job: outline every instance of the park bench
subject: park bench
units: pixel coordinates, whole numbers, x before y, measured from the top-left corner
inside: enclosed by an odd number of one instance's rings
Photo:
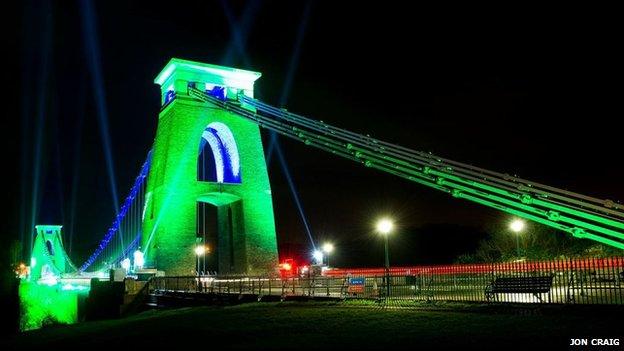
[[[587,299],[610,299],[621,294],[622,284],[624,281],[624,270],[620,271],[606,272],[597,272],[595,270],[588,272],[571,272],[567,287],[567,301],[571,303],[575,301],[578,296]]]
[[[552,274],[547,276],[535,276],[513,277],[496,277],[492,283],[486,287],[485,292],[486,299],[489,301],[499,293],[510,293],[521,294],[528,293],[532,294],[542,301],[540,294],[549,292],[552,286],[553,280]]]
[[[618,272],[596,272],[595,270],[590,272],[590,282],[595,283],[613,283],[619,287],[621,282],[624,278],[624,271]]]

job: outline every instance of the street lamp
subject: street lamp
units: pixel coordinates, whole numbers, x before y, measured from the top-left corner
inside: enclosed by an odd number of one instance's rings
[[[315,250],[312,255],[317,264],[322,264],[323,262],[323,252],[319,250]]]
[[[194,251],[197,257],[197,275],[199,276],[200,272],[199,274],[200,263],[199,265],[200,256],[202,256],[205,254],[206,250],[205,246],[201,245],[199,245],[194,248]]]
[[[519,240],[520,233],[525,227],[525,222],[519,219],[515,219],[517,220],[513,220],[510,224],[509,227],[512,231],[516,233],[517,256],[520,257]]]
[[[121,262],[121,266],[128,274],[131,264],[130,259],[128,258],[124,258]]]
[[[143,267],[145,262],[144,258],[144,254],[138,249],[133,253],[134,261],[135,272],[136,271],[141,270]]]
[[[390,277],[389,264],[389,252],[388,237],[392,230],[394,226],[394,224],[391,219],[386,218],[382,218],[377,222],[376,227],[377,231],[384,237],[385,257],[386,284],[386,297],[389,297],[390,293],[390,285],[389,281]]]
[[[333,253],[334,248],[333,244],[329,243],[325,243],[322,248],[323,252],[325,253],[326,259],[326,264],[328,268],[329,266],[329,255],[332,251]]]

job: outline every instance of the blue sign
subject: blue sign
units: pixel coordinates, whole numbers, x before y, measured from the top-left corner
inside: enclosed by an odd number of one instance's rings
[[[359,277],[355,278],[349,278],[349,285],[365,285],[365,278],[363,277]]]
[[[363,277],[358,277],[354,278],[349,278],[349,285],[347,291],[350,293],[362,293],[364,292],[365,284],[365,278]]]

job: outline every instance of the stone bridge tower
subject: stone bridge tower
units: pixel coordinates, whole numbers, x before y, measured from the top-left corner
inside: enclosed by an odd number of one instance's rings
[[[204,272],[261,274],[274,270],[277,265],[277,246],[271,192],[259,126],[232,113],[192,98],[188,93],[189,85],[221,99],[236,98],[237,93],[253,97],[254,83],[261,75],[260,73],[178,59],[173,58],[154,80],[161,88],[162,104],[154,143],[151,168],[147,179],[146,202],[144,211],[142,249],[145,253],[147,266],[153,266],[165,271],[165,275],[190,275],[198,270]],[[197,246],[207,247],[206,253],[200,256],[194,251]]]

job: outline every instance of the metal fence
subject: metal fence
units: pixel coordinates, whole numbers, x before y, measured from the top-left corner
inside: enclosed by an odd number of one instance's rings
[[[150,290],[159,293],[170,291],[223,294],[249,294],[259,296],[279,296],[283,298],[294,296],[317,297],[329,297],[345,299],[388,299],[399,302],[422,301],[489,302],[580,304],[624,304],[624,256],[604,259],[586,259],[499,263],[485,264],[394,268],[388,272],[382,269],[345,269],[329,271],[323,276],[279,278],[267,277],[218,276],[154,277],[150,283]]]

